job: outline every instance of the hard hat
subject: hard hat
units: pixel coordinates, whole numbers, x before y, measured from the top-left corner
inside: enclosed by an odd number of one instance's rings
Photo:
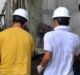
[[[19,8],[20,9],[16,9],[13,14],[13,16],[16,15],[20,16],[26,19],[27,21],[28,17],[28,13],[25,9]]]
[[[59,8],[55,9],[53,14],[52,19],[58,17],[65,17],[70,18],[69,10],[67,8],[63,7],[57,7]]]

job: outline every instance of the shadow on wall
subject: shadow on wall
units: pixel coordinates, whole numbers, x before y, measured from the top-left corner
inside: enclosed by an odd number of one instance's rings
[[[40,23],[37,28],[37,36],[42,37],[44,37],[45,33],[49,31],[52,31],[53,29],[54,28],[49,25],[42,23]]]

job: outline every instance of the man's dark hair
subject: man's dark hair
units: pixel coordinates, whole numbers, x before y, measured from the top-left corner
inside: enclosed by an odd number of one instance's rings
[[[17,15],[13,15],[12,19],[13,23],[18,22],[22,24],[20,25],[24,25],[27,20],[23,17]]]
[[[69,24],[69,19],[71,18],[65,17],[56,17],[58,18],[54,18],[53,20],[57,20],[60,26],[61,25],[68,26]]]

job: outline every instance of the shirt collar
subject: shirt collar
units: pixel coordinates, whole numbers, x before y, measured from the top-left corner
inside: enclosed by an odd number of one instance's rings
[[[58,26],[54,28],[54,32],[56,30],[63,30],[70,31],[71,30],[69,26]]]

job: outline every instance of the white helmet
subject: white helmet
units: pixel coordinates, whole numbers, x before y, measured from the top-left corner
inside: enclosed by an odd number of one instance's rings
[[[57,7],[59,8],[55,9],[53,14],[52,19],[58,17],[66,17],[70,18],[69,10],[67,8],[63,7]]]
[[[27,21],[28,17],[28,13],[25,9],[19,8],[20,9],[16,9],[13,14],[13,16],[16,15],[20,16],[26,19]]]

